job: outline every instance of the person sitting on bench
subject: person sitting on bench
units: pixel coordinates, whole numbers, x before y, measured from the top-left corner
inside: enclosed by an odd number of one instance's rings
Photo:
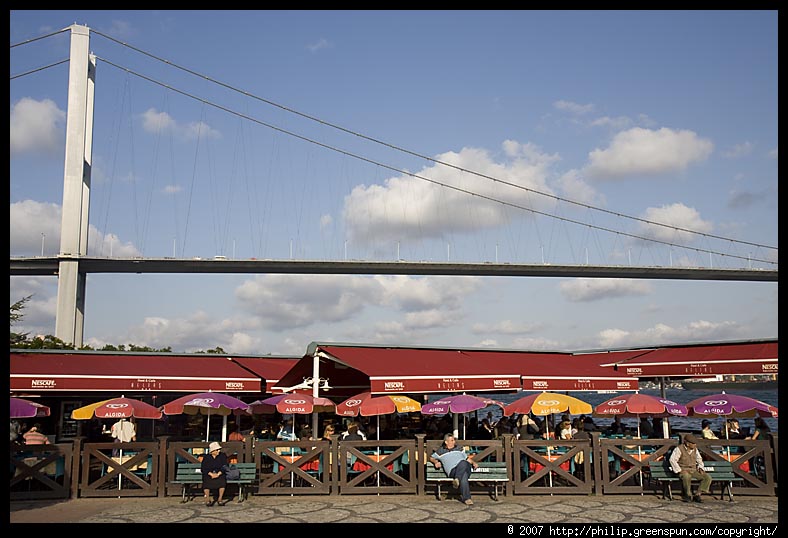
[[[693,500],[698,503],[703,502],[700,496],[704,494],[709,495],[712,478],[705,470],[702,458],[697,448],[696,439],[691,435],[685,435],[682,444],[678,445],[673,451],[669,459],[670,468],[680,476],[683,492],[682,501],[687,502]],[[700,482],[697,493],[693,498],[691,486],[691,481],[697,478]]]
[[[442,466],[447,476],[453,478],[453,486],[460,489],[460,501],[469,506],[473,504],[470,491],[469,479],[471,472],[471,468],[475,469],[479,466],[473,459],[464,452],[462,448],[456,445],[456,440],[453,434],[448,433],[444,435],[443,445],[436,450],[429,458],[437,470]]]

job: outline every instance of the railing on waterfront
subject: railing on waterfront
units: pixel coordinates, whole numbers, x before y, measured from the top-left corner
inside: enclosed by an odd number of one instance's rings
[[[425,462],[442,441],[417,434],[414,438],[394,440],[340,441],[337,436],[328,441],[263,441],[251,439],[221,443],[231,461],[256,463],[258,480],[251,492],[256,495],[426,494]],[[164,436],[150,442],[110,443],[83,443],[82,439],[54,445],[22,445],[12,442],[10,453],[10,496],[11,500],[98,497],[174,496],[182,494],[182,485],[174,483],[177,465],[182,462],[196,463],[207,450],[208,443],[199,441],[173,441]],[[640,494],[657,491],[649,477],[649,463],[666,459],[678,442],[677,438],[663,439],[607,438],[594,431],[590,439],[560,440],[516,440],[508,434],[497,440],[457,440],[479,461],[505,461],[510,479],[504,488],[504,495],[539,494]],[[766,440],[697,440],[705,461],[732,461],[734,473],[744,481],[733,486],[735,495],[776,495],[778,435],[773,433]]]

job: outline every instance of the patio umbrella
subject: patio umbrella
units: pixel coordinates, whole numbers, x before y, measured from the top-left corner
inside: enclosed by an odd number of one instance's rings
[[[723,392],[694,399],[686,404],[690,417],[706,417],[711,416],[715,417],[740,418],[767,417],[778,418],[778,408],[756,399],[736,394],[728,394]],[[726,439],[729,439],[727,420],[725,426]],[[728,446],[728,456],[730,459],[730,446]]]
[[[612,397],[597,406],[594,410],[593,415],[604,417],[609,416],[634,417],[638,418],[642,415],[661,417],[674,416],[687,416],[688,410],[686,406],[667,399],[635,392]],[[638,437],[641,437],[640,426],[638,421]]]
[[[118,418],[122,422],[127,419],[132,417],[146,419],[160,419],[162,415],[161,410],[147,403],[142,401],[121,396],[120,398],[115,398],[94,403],[73,410],[70,417],[75,420],[88,420],[94,418]],[[121,466],[123,463],[123,450],[120,448],[119,453]],[[118,475],[118,489],[121,489],[121,482],[122,476]]]
[[[347,399],[336,406],[336,414],[342,416],[376,416],[377,425],[376,430],[376,440],[380,440],[380,415],[398,413],[416,412],[422,410],[422,405],[417,401],[407,396],[400,394],[374,396],[369,392],[364,392]],[[377,482],[379,487],[380,481],[379,471],[377,474]]]
[[[578,399],[561,393],[541,392],[518,399],[504,407],[504,415],[509,416],[514,413],[523,414],[533,413],[534,415],[543,416],[551,415],[557,413],[569,412],[571,414],[589,414],[593,411],[593,407],[588,403]],[[545,420],[546,431],[549,438],[549,424]],[[552,473],[549,474],[550,487],[552,487]],[[550,447],[548,444],[547,449],[548,458],[550,455]]]
[[[615,396],[600,404],[594,410],[594,415],[599,416],[637,417],[639,419],[641,415],[646,415],[659,417],[672,416],[685,416],[689,413],[687,407],[667,399],[636,392]],[[638,419],[638,438],[641,437],[640,423]],[[642,457],[641,448],[638,444],[638,458]],[[642,488],[642,469],[639,474]]]
[[[377,438],[379,441],[379,415],[398,413],[416,412],[422,410],[422,405],[417,401],[407,396],[399,394],[390,395],[374,396],[369,392],[363,392],[345,400],[336,406],[336,414],[340,416],[377,416]]]
[[[248,411],[249,405],[237,398],[223,393],[204,392],[184,396],[165,404],[161,408],[164,414],[168,415],[183,414],[193,415],[202,414],[207,416],[206,436],[205,441],[209,441],[210,421],[211,415],[218,415],[226,417],[236,410]]]
[[[10,419],[21,418],[44,417],[50,415],[50,408],[40,403],[20,398],[10,397]]]
[[[308,394],[294,393],[288,394],[280,394],[261,400],[257,400],[249,405],[249,411],[256,414],[270,414],[276,412],[283,414],[307,414],[323,412],[331,412],[335,410],[336,404],[328,398],[320,397],[314,397]],[[293,418],[293,434],[295,434],[295,415]],[[319,432],[313,432],[317,435]]]
[[[503,410],[506,405],[502,402],[487,398],[483,398],[466,394],[457,394],[459,395],[444,396],[439,399],[422,406],[421,410],[422,414],[431,415],[442,415],[450,412],[454,414],[455,423],[454,424],[455,434],[456,436],[458,414],[463,414],[463,424],[464,426],[465,413],[482,409],[491,405],[497,405]]]

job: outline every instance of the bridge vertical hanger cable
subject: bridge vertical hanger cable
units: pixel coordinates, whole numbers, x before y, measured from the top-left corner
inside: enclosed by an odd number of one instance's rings
[[[182,246],[181,257],[185,257],[188,236],[190,215],[191,211],[191,206],[194,190],[195,180],[197,172],[197,164],[199,152],[199,148],[202,137],[202,131],[204,116],[204,105],[201,109],[201,120],[198,126],[197,133],[197,138],[195,144],[195,150],[193,164],[193,168],[186,211],[186,216],[184,228],[184,237]]]

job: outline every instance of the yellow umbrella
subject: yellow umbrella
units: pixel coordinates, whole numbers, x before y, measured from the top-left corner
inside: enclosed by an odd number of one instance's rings
[[[561,393],[543,392],[530,395],[519,399],[511,403],[504,408],[503,413],[506,417],[516,413],[524,414],[531,413],[535,415],[543,416],[567,412],[571,414],[590,414],[593,410],[592,405],[576,398]],[[552,474],[549,474],[550,487],[552,487]],[[550,455],[550,445],[548,445],[547,450],[548,458]],[[549,429],[546,430],[549,438]]]
[[[539,416],[543,416],[567,412],[570,414],[588,414],[592,413],[593,409],[592,405],[576,398],[561,393],[543,392],[521,398],[505,406],[503,413],[506,417],[516,413],[524,414],[531,413]]]

